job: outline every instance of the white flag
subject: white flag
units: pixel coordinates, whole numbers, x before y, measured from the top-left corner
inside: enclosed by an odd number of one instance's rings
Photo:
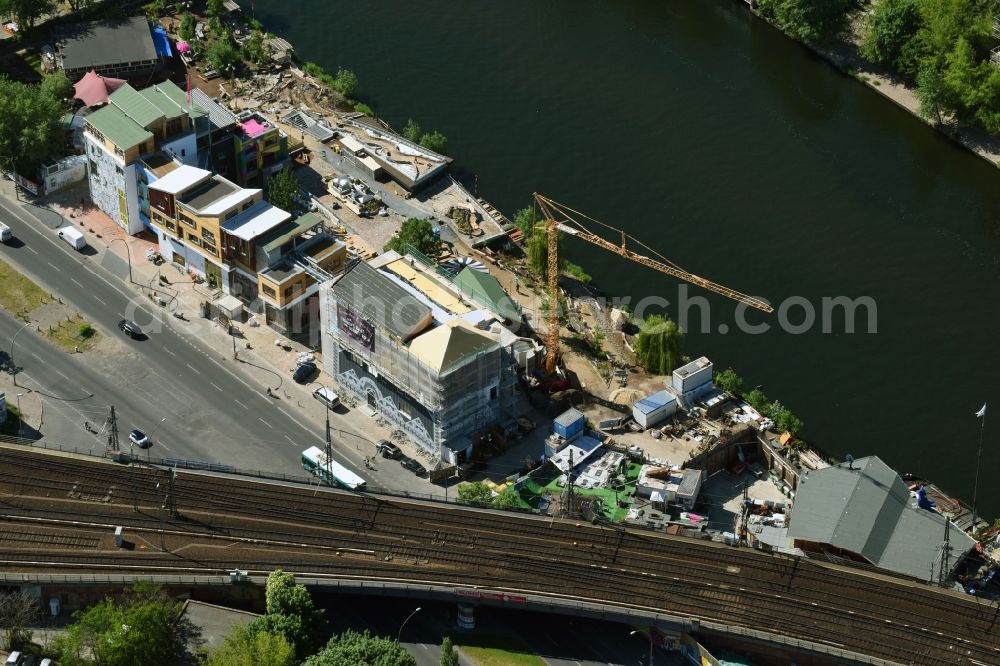
[[[986,404],[984,403],[981,409],[975,413],[976,418],[977,417],[984,417],[986,413]]]

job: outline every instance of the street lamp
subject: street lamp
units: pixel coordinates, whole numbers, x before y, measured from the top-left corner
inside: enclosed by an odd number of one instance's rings
[[[130,247],[126,241],[122,238],[114,238],[108,245],[116,241],[121,241],[125,246],[127,251],[127,255],[129,272],[129,279],[130,283],[133,283],[132,268],[132,262],[131,258]]]
[[[153,443],[153,435],[159,428],[167,419],[167,417],[163,417],[159,423],[157,423],[147,437],[148,441],[147,452],[147,459],[151,458],[150,457],[150,450]]]
[[[330,406],[324,402],[325,410],[325,449],[324,453],[326,457],[326,462],[328,469],[332,456],[332,444],[329,415],[330,411]],[[325,393],[329,396],[329,390],[325,385],[318,381],[310,382],[310,386],[314,384],[318,385],[323,388]]]
[[[24,324],[14,335],[11,340],[10,352],[9,356],[13,374],[13,382],[15,387],[18,386],[16,378],[17,376],[17,365],[14,359],[14,346],[16,339],[21,332],[30,325],[30,321]]]
[[[653,643],[652,628],[650,628],[648,634],[649,641],[649,645],[648,666],[653,666]],[[630,636],[634,636],[643,633],[638,630],[634,630],[630,632]]]
[[[423,609],[420,607],[416,607],[410,614],[402,623],[399,630],[397,634],[396,643],[398,646],[401,635],[403,629],[410,619],[417,613]]]

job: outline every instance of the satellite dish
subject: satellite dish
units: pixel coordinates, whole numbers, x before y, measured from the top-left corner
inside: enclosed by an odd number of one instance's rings
[[[848,453],[846,456],[846,461],[848,462],[849,468],[853,470],[853,465],[854,459],[853,455]]]

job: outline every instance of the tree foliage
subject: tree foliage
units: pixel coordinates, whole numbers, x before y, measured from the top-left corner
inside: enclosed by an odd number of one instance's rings
[[[337,73],[334,79],[332,87],[346,97],[349,98],[353,97],[359,86],[359,80],[356,74],[351,70],[344,68],[340,68]]]
[[[422,134],[419,141],[420,145],[438,154],[446,154],[448,147],[448,141],[446,136],[442,133],[436,130],[431,132],[426,132]]]
[[[65,74],[61,70],[45,76],[40,84],[41,92],[50,96],[55,100],[60,101],[73,97],[75,93],[73,85]]]
[[[458,502],[474,506],[492,507],[494,502],[494,496],[492,491],[484,482],[471,482],[460,484],[457,489],[458,497]]]
[[[403,130],[402,135],[409,140],[416,143],[419,142],[422,135],[422,127],[414,119],[409,118]]]
[[[436,257],[440,252],[440,237],[433,232],[433,227],[428,220],[420,218],[410,218],[403,223],[398,233],[385,244],[384,250],[393,250],[404,256],[406,252],[406,245],[412,246],[425,255],[432,258]]]
[[[508,487],[502,491],[493,498],[493,507],[497,509],[506,510],[512,510],[520,507],[519,495],[513,487]]]
[[[649,315],[640,327],[640,331],[636,341],[635,354],[637,362],[648,372],[664,375],[669,374],[682,364],[682,352],[684,333],[677,324],[668,318],[658,315]]]
[[[65,634],[56,638],[52,647],[58,654],[58,662],[64,666],[83,666],[87,664],[98,664],[102,666],[131,666],[136,664],[169,666],[176,663],[180,648],[180,643],[175,621],[179,605],[164,594],[159,586],[146,582],[137,582],[130,591],[117,600],[108,598],[85,610],[74,613],[74,622],[67,627]]]
[[[59,101],[54,98],[46,86],[26,84],[9,80],[0,74],[0,167],[4,170],[15,170],[26,175],[31,175],[41,162],[62,148],[64,136],[61,120],[63,109]]]
[[[392,639],[382,637],[372,636],[367,630],[362,634],[350,630],[332,637],[325,648],[304,662],[302,666],[416,666],[416,661],[408,652]]]
[[[290,169],[284,168],[273,175],[267,182],[267,201],[276,207],[284,210],[289,211],[294,207],[296,198],[300,192],[298,181],[292,173]]]
[[[258,30],[254,30],[249,39],[242,45],[243,53],[243,57],[246,61],[258,66],[264,66],[270,57],[270,49],[268,45],[263,32]]]
[[[294,648],[284,636],[261,630],[256,632],[250,631],[245,627],[237,625],[224,639],[223,644],[202,661],[202,666],[293,666],[296,662]]]
[[[730,367],[723,371],[715,374],[714,381],[717,387],[725,391],[734,396],[742,396],[744,388],[743,379]]]
[[[221,73],[231,72],[242,63],[242,53],[230,34],[226,33],[211,43],[206,52],[206,58],[208,63],[211,68]]]
[[[801,40],[812,43],[825,43],[833,39],[847,27],[850,13],[857,5],[857,0],[758,0],[757,6],[761,14],[772,21],[785,32]]]
[[[861,50],[863,55],[870,60],[889,67],[899,68],[902,63],[902,59],[906,45],[917,33],[922,24],[919,0],[883,0],[876,3],[866,21],[865,27],[866,31]]]
[[[513,218],[513,223],[526,237],[530,237],[537,223],[535,211],[533,207],[526,207],[515,211]]]
[[[457,651],[450,637],[446,636],[442,639],[440,659],[439,662],[439,666],[459,666],[459,661]]]
[[[41,616],[41,610],[37,596],[25,590],[0,593],[0,631],[2,631],[2,643],[9,651],[23,648],[30,638],[30,633],[27,628],[33,626]]]
[[[935,65],[928,63],[920,69],[917,79],[917,87],[916,94],[919,104],[919,113],[923,118],[938,123],[942,122],[946,106],[947,92],[944,79],[940,71]]]
[[[761,389],[756,388],[746,395],[746,401],[763,416],[772,420],[779,431],[786,431],[794,435],[798,433],[804,424],[778,400],[770,401]]]
[[[206,13],[212,17],[223,17],[227,12],[226,12],[224,0],[207,0],[206,7]]]
[[[33,27],[39,18],[54,11],[58,4],[53,0],[0,0],[0,14],[14,17],[23,29],[29,29]]]
[[[294,582],[294,576],[281,570],[276,570],[269,575],[266,587],[266,614],[247,625],[247,631],[254,637],[260,633],[272,634],[284,638],[293,649],[297,659],[301,659],[314,650],[325,628],[325,622],[321,610],[316,608],[309,592],[304,586]]]
[[[178,33],[182,40],[193,41],[196,36],[196,21],[194,17],[190,12],[186,12],[182,18],[178,29]]]

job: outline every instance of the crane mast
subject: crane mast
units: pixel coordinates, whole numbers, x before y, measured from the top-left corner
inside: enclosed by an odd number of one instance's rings
[[[772,313],[774,309],[766,300],[743,293],[684,270],[671,262],[621,230],[602,223],[539,194],[534,193],[535,201],[544,216],[547,241],[547,288],[549,302],[545,368],[547,374],[554,373],[557,363],[559,347],[558,278],[559,274],[558,235],[560,231],[581,239],[637,263],[768,313]],[[590,231],[575,217],[581,217],[615,232],[621,236],[621,245],[616,244]],[[628,239],[660,257],[661,261],[631,250],[627,246]]]

